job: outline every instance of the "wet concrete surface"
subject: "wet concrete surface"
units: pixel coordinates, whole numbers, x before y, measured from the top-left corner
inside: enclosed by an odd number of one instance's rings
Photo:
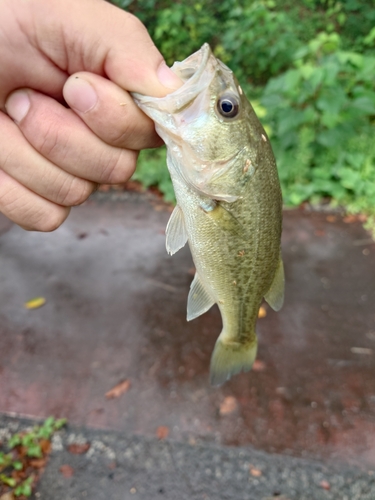
[[[220,314],[216,308],[190,323],[185,320],[187,295],[194,270],[188,249],[183,249],[171,258],[165,252],[165,226],[171,211],[153,196],[126,193],[115,200],[98,196],[74,210],[65,224],[52,234],[28,233],[14,225],[0,221],[0,412],[35,417],[54,416],[68,418],[71,424],[155,437],[161,425],[170,439],[192,444],[209,441],[218,444],[249,445],[265,451],[323,459],[330,457],[375,468],[375,246],[359,222],[347,223],[338,215],[287,210],[284,215],[283,250],[287,282],[285,306],[278,314],[268,308],[266,317],[258,321],[259,349],[258,360],[252,372],[239,375],[219,389],[208,386],[209,357],[221,328]],[[130,389],[118,399],[105,399],[106,392],[125,379],[130,381]],[[22,304],[35,296],[45,296],[46,304],[38,310],[26,310]]]

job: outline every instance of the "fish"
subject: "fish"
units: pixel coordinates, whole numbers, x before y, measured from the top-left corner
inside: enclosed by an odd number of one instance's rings
[[[282,198],[275,158],[267,135],[232,71],[214,55],[209,45],[204,43],[201,49],[180,62],[175,62],[171,68],[183,83],[179,89],[161,98],[157,98],[134,93],[133,98],[142,111],[154,121],[156,130],[167,146],[167,162],[177,202],[166,227],[166,249],[172,256],[188,242],[196,270],[187,299],[187,321],[193,320],[207,311],[216,303],[222,316],[222,330],[213,349],[210,365],[210,381],[213,386],[220,386],[234,375],[251,369],[257,354],[257,337],[255,329],[260,306],[264,298],[275,311],[281,310],[284,299],[284,269],[281,256]]]

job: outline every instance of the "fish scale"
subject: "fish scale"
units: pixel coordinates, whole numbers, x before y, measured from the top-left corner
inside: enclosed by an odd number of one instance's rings
[[[188,242],[196,268],[196,274],[189,292],[187,319],[192,320],[205,312],[216,302],[221,312],[223,327],[212,354],[210,369],[210,380],[213,385],[221,385],[233,375],[250,369],[256,356],[257,340],[255,329],[259,308],[264,297],[276,311],[282,307],[284,292],[284,274],[280,251],[282,216],[282,200],[275,160],[267,135],[232,72],[212,54],[206,43],[200,50],[183,61],[173,65],[172,69],[185,82],[179,89],[163,98],[156,98],[134,94],[135,100],[142,110],[155,121],[156,129],[167,145],[167,163],[174,187],[177,203],[167,227],[167,251],[172,255]]]

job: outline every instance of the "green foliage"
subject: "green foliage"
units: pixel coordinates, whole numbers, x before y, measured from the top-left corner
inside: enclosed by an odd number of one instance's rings
[[[260,118],[270,134],[279,167],[285,202],[290,205],[297,205],[306,199],[317,203],[322,197],[331,199],[333,204],[342,204],[352,211],[375,212],[375,156],[374,145],[375,93],[375,4],[366,0],[247,0],[237,0],[198,0],[191,2],[168,0],[116,0],[117,4],[137,15],[146,24],[151,36],[169,64],[184,58],[196,50],[205,42],[209,42],[216,55],[233,70],[251,101],[258,101],[258,110],[262,111]],[[142,155],[136,177],[147,186],[158,185],[170,201],[174,197],[164,160],[165,152],[148,152]]]
[[[168,170],[166,166],[166,147],[153,150],[145,150],[140,153],[137,169],[132,178],[139,181],[147,188],[152,187],[157,187],[163,193],[165,201],[175,203],[175,197],[173,188]]]
[[[288,21],[288,15],[284,12],[274,10],[275,4],[272,0],[237,3],[229,12],[222,37],[220,47],[222,54],[218,53],[222,60],[233,68],[236,68],[235,72],[238,79],[243,82],[250,82],[254,85],[262,84],[285,69],[291,64],[293,55],[299,44],[298,35]]]
[[[55,420],[53,417],[49,417],[39,426],[35,426],[31,431],[14,434],[8,441],[7,446],[8,452],[0,451],[0,495],[1,493],[1,486],[4,485],[11,488],[14,496],[24,496],[29,497],[32,493],[32,486],[36,476],[30,472],[30,468],[26,457],[33,458],[43,458],[43,453],[41,444],[43,440],[49,440],[55,432],[63,427],[67,423],[66,419]],[[21,471],[23,473],[22,480],[16,474]],[[24,473],[28,473],[28,477],[24,480]]]
[[[375,114],[375,90],[373,78],[375,70],[375,57],[340,50],[340,37],[336,34],[321,33],[307,45],[296,51],[293,67],[278,77],[270,80],[263,94],[262,103],[268,111],[266,119],[272,131],[272,142],[278,162],[280,175],[286,203],[294,205],[308,199],[317,200],[322,197],[331,197],[338,203],[345,204],[352,210],[371,210],[375,196],[375,161],[373,141],[373,118]]]
[[[19,496],[24,495],[22,496],[30,497],[32,493],[32,485],[34,478],[35,477],[31,476],[28,478],[20,484],[14,489],[14,496]]]

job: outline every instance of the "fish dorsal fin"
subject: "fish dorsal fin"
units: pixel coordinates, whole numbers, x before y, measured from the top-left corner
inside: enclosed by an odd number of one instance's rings
[[[215,302],[214,300],[207,291],[202,282],[197,272],[192,283],[191,283],[187,306],[187,321],[194,319],[209,310],[213,306]]]
[[[284,269],[283,262],[280,255],[278,266],[271,286],[269,290],[264,297],[268,303],[275,311],[279,311],[283,305],[284,299],[284,288],[285,284]]]
[[[180,207],[177,204],[171,215],[166,228],[166,247],[167,251],[171,256],[175,253],[185,245],[188,239],[186,230],[185,225],[183,213]]]

